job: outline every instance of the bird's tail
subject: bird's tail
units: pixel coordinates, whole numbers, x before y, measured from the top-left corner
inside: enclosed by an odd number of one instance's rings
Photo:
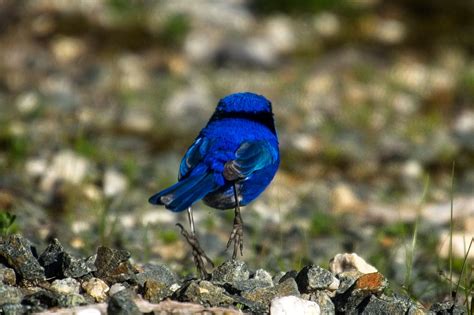
[[[204,174],[192,176],[182,180],[170,187],[150,197],[148,201],[152,204],[161,205],[165,205],[166,208],[175,212],[183,211],[192,205],[192,204],[201,199],[210,192],[216,189],[217,185],[214,180],[212,173],[204,173]]]

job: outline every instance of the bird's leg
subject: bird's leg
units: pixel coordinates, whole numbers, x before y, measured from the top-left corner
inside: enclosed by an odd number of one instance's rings
[[[197,269],[200,273],[203,279],[206,279],[210,276],[206,269],[206,262],[210,264],[213,268],[214,266],[212,261],[206,254],[200,245],[199,241],[195,232],[194,222],[193,215],[191,207],[187,209],[189,223],[191,232],[191,234],[187,231],[184,228],[180,223],[177,223],[177,226],[181,229],[181,233],[191,247],[194,260]]]
[[[233,187],[234,193],[234,197],[236,202],[235,213],[233,227],[231,234],[227,243],[227,249],[230,245],[234,241],[234,247],[233,252],[232,259],[236,259],[237,254],[240,248],[240,255],[243,256],[243,223],[240,211],[240,206],[236,184],[234,182]]]

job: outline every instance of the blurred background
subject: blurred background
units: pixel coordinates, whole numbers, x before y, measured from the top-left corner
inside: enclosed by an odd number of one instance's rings
[[[92,255],[99,244],[128,249],[136,262],[163,261],[182,274],[193,272],[192,258],[174,223],[186,223],[186,217],[146,203],[150,195],[175,182],[182,155],[208,120],[220,98],[235,91],[253,91],[272,99],[283,160],[277,177],[261,197],[243,210],[245,246],[243,259],[254,269],[265,268],[273,272],[298,269],[309,263],[325,265],[338,252],[357,252],[389,278],[393,285],[409,292],[424,304],[450,296],[450,264],[452,260],[453,281],[458,281],[474,228],[474,1],[461,0],[351,0],[238,0],[218,1],[34,0],[30,1],[0,0],[0,208],[3,233],[22,232],[42,249],[53,236],[78,255]],[[215,211],[200,203],[195,206],[195,217],[202,245],[217,263],[231,256],[223,251],[232,227],[233,211]],[[461,280],[463,287],[472,288],[474,248]],[[8,214],[17,215],[11,226]]]

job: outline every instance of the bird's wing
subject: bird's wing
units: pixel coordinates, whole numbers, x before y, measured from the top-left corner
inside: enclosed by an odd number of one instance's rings
[[[274,163],[278,160],[278,150],[267,141],[256,141],[254,142],[244,142],[235,153],[236,159],[226,162],[224,169],[224,177],[228,180],[235,180],[247,177],[256,171]]]
[[[193,168],[202,160],[207,151],[209,147],[210,141],[205,137],[198,137],[194,142],[189,148],[185,154],[181,162],[179,170],[179,174],[178,179],[180,180],[188,175]]]

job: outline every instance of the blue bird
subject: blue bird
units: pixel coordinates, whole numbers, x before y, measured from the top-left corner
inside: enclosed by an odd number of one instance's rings
[[[228,95],[220,100],[214,113],[207,124],[201,131],[182,159],[179,170],[178,182],[172,186],[161,191],[149,198],[149,202],[156,205],[163,205],[168,209],[175,212],[179,212],[187,209],[191,232],[191,236],[180,226],[185,237],[193,248],[193,254],[199,269],[203,264],[202,257],[210,261],[201,249],[195,236],[191,205],[202,199],[205,204],[217,209],[235,209],[235,216],[233,229],[226,248],[234,241],[233,259],[235,259],[239,248],[242,256],[243,246],[243,224],[239,208],[248,204],[260,195],[272,180],[278,168],[280,162],[278,140],[273,118],[271,102],[263,96],[248,92]]]

